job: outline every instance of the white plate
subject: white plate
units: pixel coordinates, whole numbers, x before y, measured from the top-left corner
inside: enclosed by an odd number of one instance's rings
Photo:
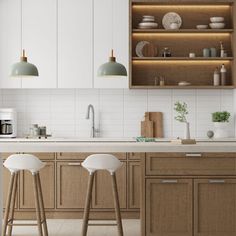
[[[164,28],[168,30],[172,28],[171,27],[170,25],[173,23],[177,23],[179,28],[180,28],[182,24],[182,20],[180,16],[176,13],[174,12],[170,12],[166,14],[165,14],[162,20],[162,24]]]
[[[211,17],[210,20],[212,23],[220,23],[224,22],[224,17]]]
[[[158,24],[154,22],[141,22],[140,24],[139,22],[139,27],[146,27],[157,28],[158,26]]]
[[[208,27],[208,25],[196,25],[196,28],[199,29],[207,29]]]
[[[186,81],[181,81],[177,84],[180,86],[188,86],[192,84]]]
[[[221,29],[225,28],[225,23],[210,23],[209,25],[211,29]]]
[[[144,57],[142,51],[144,46],[148,44],[150,44],[150,42],[146,41],[141,41],[137,43],[135,51],[136,51],[136,55],[139,57]]]

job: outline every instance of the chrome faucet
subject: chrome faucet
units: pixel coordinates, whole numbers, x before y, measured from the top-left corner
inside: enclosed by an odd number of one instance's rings
[[[86,118],[86,119],[90,119],[90,110],[92,113],[92,124],[90,137],[94,138],[95,136],[95,130],[96,132],[95,127],[95,115],[94,108],[92,104],[89,104],[87,109]]]

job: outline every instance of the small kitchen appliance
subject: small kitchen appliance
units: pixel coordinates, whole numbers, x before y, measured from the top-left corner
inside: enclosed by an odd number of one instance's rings
[[[15,109],[11,108],[0,108],[0,138],[13,138],[17,136],[17,114]]]

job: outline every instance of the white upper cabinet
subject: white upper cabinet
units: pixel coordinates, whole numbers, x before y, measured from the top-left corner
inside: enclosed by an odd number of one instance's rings
[[[21,88],[21,79],[10,78],[10,69],[13,63],[18,62],[20,58],[21,46],[21,28],[20,24],[21,20],[21,0],[0,0],[0,27],[1,31],[0,38],[0,88]]]
[[[58,0],[58,88],[93,88],[93,0]],[[94,1],[100,2],[100,0],[96,0]]]
[[[39,71],[39,76],[32,79],[22,79],[22,88],[57,88],[57,0],[22,0],[22,46],[26,51],[26,56],[28,57],[28,61],[36,65]],[[19,57],[19,53],[17,52],[17,53]]]
[[[129,0],[95,0],[94,3],[94,88],[128,88],[128,77],[109,78],[97,77],[97,71],[100,65],[108,61],[112,48],[114,49],[114,53],[116,57],[117,62],[122,63],[126,68],[128,73],[129,65]]]

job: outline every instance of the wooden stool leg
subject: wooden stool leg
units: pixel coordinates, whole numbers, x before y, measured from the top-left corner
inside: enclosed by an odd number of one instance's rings
[[[111,176],[112,178],[112,185],[114,201],[116,216],[117,224],[118,228],[118,232],[119,236],[123,236],[123,230],[121,218],[120,208],[118,195],[118,191],[117,187],[116,176],[114,172]]]
[[[86,202],[84,212],[83,222],[82,229],[82,236],[86,236],[87,234],[88,225],[89,217],[90,206],[92,194],[92,190],[94,177],[94,173],[90,173],[88,184],[88,186],[86,198]]]
[[[10,223],[13,223],[14,219],[14,211],[16,199],[17,192],[18,178],[19,174],[18,171],[15,175],[13,187],[12,198],[10,207],[9,220]],[[8,228],[8,236],[12,236],[12,230],[13,226],[11,225],[9,225]]]
[[[34,173],[33,175],[34,189],[35,201],[36,213],[38,228],[39,236],[43,236],[42,228],[41,219],[40,207],[39,203],[38,188],[37,173]]]
[[[43,224],[43,228],[44,236],[48,236],[48,231],[46,218],[44,204],[42,190],[40,178],[39,172],[37,175],[38,187],[39,201],[41,212],[41,219],[43,223],[41,224]]]
[[[8,219],[9,215],[10,207],[12,196],[14,181],[16,175],[15,173],[11,173],[10,186],[9,184],[8,194],[6,202],[5,214],[3,224],[2,232],[2,236],[6,236],[6,234],[8,223]]]

